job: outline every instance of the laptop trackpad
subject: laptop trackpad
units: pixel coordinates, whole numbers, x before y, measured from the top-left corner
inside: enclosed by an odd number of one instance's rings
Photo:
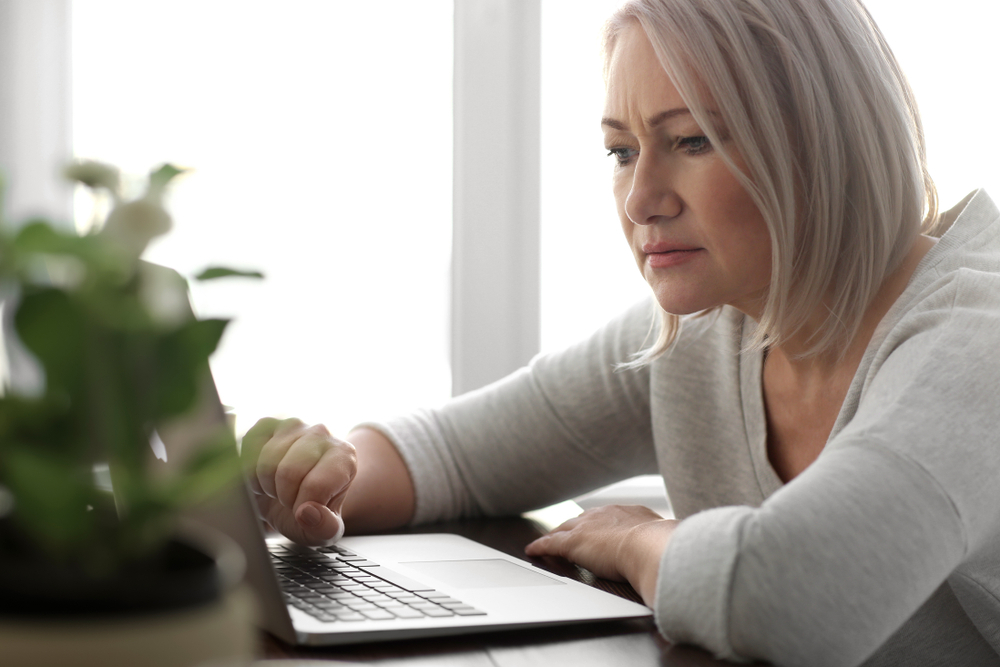
[[[486,588],[555,585],[565,583],[503,559],[477,559],[471,560],[422,561],[401,563],[432,578],[457,588]]]

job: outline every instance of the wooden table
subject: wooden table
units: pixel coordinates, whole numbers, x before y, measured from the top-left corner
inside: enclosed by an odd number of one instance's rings
[[[415,640],[393,641],[323,648],[292,647],[264,632],[262,638],[262,656],[269,658],[342,661],[404,667],[432,666],[511,667],[569,665],[576,667],[619,665],[634,667],[653,665],[676,667],[694,667],[728,665],[732,664],[714,659],[707,652],[691,647],[670,645],[658,632],[651,618],[530,630],[517,630]],[[417,527],[402,532],[420,533],[439,532],[459,534],[520,558],[524,558],[524,546],[545,532],[540,526],[527,518],[458,521]],[[569,577],[626,598],[642,602],[630,585],[596,579],[592,574],[561,559],[532,559],[538,565],[558,575]]]

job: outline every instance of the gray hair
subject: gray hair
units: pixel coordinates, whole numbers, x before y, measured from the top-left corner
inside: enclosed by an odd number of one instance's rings
[[[606,69],[619,34],[634,21],[642,26],[660,61],[707,137],[751,196],[765,220],[771,236],[772,258],[770,289],[750,349],[779,345],[800,330],[821,305],[827,306],[826,321],[810,342],[807,355],[844,349],[857,332],[866,309],[889,274],[897,268],[921,229],[931,232],[937,218],[937,192],[927,170],[923,131],[913,92],[878,27],[859,0],[629,0],[606,23],[604,35]],[[648,364],[668,350],[680,330],[680,317],[662,311],[658,339],[626,366]],[[740,172],[721,139],[723,129],[743,159],[747,172]],[[708,114],[701,90],[709,93],[722,121]]]

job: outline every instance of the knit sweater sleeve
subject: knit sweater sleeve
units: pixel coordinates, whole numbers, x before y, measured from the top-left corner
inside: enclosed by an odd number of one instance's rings
[[[883,345],[888,351],[883,362],[867,381],[857,414],[809,468],[757,507],[720,507],[698,513],[681,522],[661,560],[655,614],[661,630],[673,641],[695,643],[730,659],[762,659],[777,665],[859,665],[903,625],[965,560],[996,542],[1000,519],[1000,452],[996,435],[1000,430],[1000,358],[996,345],[1000,322],[999,285],[996,277],[968,272],[901,319]]]
[[[460,517],[509,515],[556,502],[626,477],[656,471],[649,412],[649,382],[647,369],[618,371],[614,368],[641,348],[651,326],[652,309],[646,301],[635,306],[584,341],[564,351],[535,358],[528,366],[489,386],[453,399],[438,409],[422,411],[386,422],[366,424],[383,432],[398,448],[414,480],[416,499],[415,523]]]

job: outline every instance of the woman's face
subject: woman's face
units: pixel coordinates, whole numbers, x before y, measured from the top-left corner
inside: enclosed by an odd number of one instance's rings
[[[613,187],[621,223],[640,270],[663,309],[673,314],[687,314],[728,303],[755,318],[760,314],[769,283],[771,266],[770,236],[763,218],[750,196],[709,143],[658,60],[643,29],[635,23],[620,34],[611,57],[603,125],[606,147],[616,160]],[[740,156],[730,151],[741,168]]]

